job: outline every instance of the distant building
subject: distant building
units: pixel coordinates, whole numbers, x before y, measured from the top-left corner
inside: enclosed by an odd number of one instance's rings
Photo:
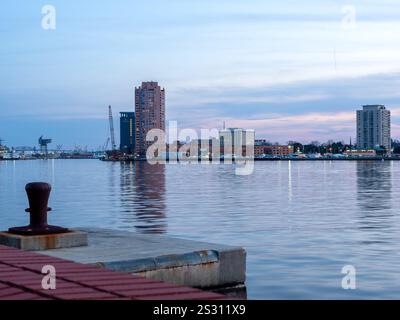
[[[3,159],[5,154],[9,152],[7,151],[9,151],[7,147],[0,144],[0,159]]]
[[[129,154],[133,154],[135,151],[135,113],[133,112],[121,112],[120,115],[120,150],[125,153]]]
[[[271,145],[271,143],[264,139],[256,139],[255,142],[256,147],[258,145]]]
[[[377,154],[378,153],[374,150],[363,150],[359,149],[361,150],[348,150],[343,152],[343,155],[353,157],[375,157]]]
[[[164,158],[168,158],[170,160],[176,160],[182,158],[185,154],[185,152],[181,152],[180,149],[184,144],[182,142],[178,141],[174,141],[173,143],[167,143],[166,146],[165,157],[163,154]]]
[[[294,153],[294,149],[292,146],[288,145],[268,145],[256,144],[254,148],[254,153],[255,157],[268,156],[277,156],[281,157],[284,156],[288,156]]]
[[[147,148],[154,142],[146,142],[146,136],[149,131],[153,129],[162,129],[165,133],[165,90],[160,87],[157,82],[143,82],[141,86],[135,89],[135,114],[136,118],[135,137],[136,142],[135,145],[135,155],[143,158],[146,154]]]
[[[15,146],[15,151],[18,152],[34,152],[35,150],[35,148],[30,146],[17,146],[16,148]],[[1,145],[0,147],[1,149]]]
[[[379,148],[381,146],[385,147],[387,152],[391,152],[391,128],[390,111],[386,109],[384,105],[365,105],[362,110],[357,110],[357,149],[366,150]]]
[[[245,156],[245,148],[246,144],[249,145],[254,145],[255,142],[254,137],[255,135],[254,130],[251,130],[239,128],[228,128],[219,131],[219,136],[221,147],[220,153],[226,155]]]

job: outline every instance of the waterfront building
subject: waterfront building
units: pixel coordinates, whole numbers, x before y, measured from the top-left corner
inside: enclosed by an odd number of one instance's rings
[[[0,144],[0,159],[4,158],[5,154],[8,153],[8,148]]]
[[[347,150],[343,152],[343,155],[351,157],[375,157],[377,154],[378,153],[374,150],[364,150],[358,149],[360,150]]]
[[[159,129],[165,131],[165,90],[160,87],[157,82],[143,82],[140,87],[135,88],[135,124],[136,122],[135,131],[135,155],[139,157],[145,157],[147,148],[154,142],[146,142],[146,136],[149,131],[153,129]]]
[[[133,154],[135,151],[135,113],[133,112],[121,112],[120,115],[120,150],[124,153],[129,154]]]
[[[239,157],[246,156],[246,150],[245,152],[246,145],[250,146],[254,146],[255,141],[254,138],[255,134],[253,130],[238,128],[228,128],[219,131],[219,137],[221,149],[220,148],[220,153],[226,156],[234,155]]]
[[[294,150],[292,146],[288,145],[268,145],[257,144],[254,148],[254,153],[255,157],[270,156],[280,157],[284,156],[288,156],[294,153]]]
[[[386,109],[384,105],[365,105],[362,110],[357,110],[357,149],[367,150],[371,149],[375,149],[383,146],[387,152],[391,152],[391,128],[390,111]]]

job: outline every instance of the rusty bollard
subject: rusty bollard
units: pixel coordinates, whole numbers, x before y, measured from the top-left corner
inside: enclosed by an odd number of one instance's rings
[[[47,213],[53,209],[48,208],[48,202],[51,190],[51,185],[47,183],[39,182],[34,183],[30,183],[26,185],[25,190],[26,190],[29,202],[29,208],[24,210],[30,214],[30,224],[27,226],[19,227],[15,227],[8,229],[9,233],[28,236],[31,235],[40,235],[57,234],[69,232],[67,228],[56,226],[52,226],[47,224]]]

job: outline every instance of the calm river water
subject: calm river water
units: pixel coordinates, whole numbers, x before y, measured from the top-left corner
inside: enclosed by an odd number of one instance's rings
[[[54,185],[49,204],[55,210],[49,217],[51,223],[69,226],[94,226],[148,233],[163,233],[177,237],[246,247],[248,253],[247,272],[248,297],[252,299],[313,299],[400,298],[400,162],[348,161],[256,162],[254,174],[247,176],[236,176],[232,165],[195,165],[171,164],[164,166],[151,166],[145,163],[112,163],[95,160],[39,160],[33,161],[0,162],[0,229],[26,224],[28,216],[23,210],[28,206],[24,188],[25,184],[32,181],[45,181]],[[356,290],[342,289],[342,267],[352,265],[356,270]]]

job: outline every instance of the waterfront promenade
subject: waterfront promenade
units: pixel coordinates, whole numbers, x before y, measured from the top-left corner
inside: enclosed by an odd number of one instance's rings
[[[53,257],[45,256],[32,252],[28,252],[0,245],[0,300],[214,300],[227,299],[225,295],[203,291],[196,289],[147,279],[124,272],[119,272],[97,268],[92,265],[85,265]],[[45,275],[40,272],[45,265],[55,266],[56,272],[56,290],[45,290],[42,286],[42,280]]]

